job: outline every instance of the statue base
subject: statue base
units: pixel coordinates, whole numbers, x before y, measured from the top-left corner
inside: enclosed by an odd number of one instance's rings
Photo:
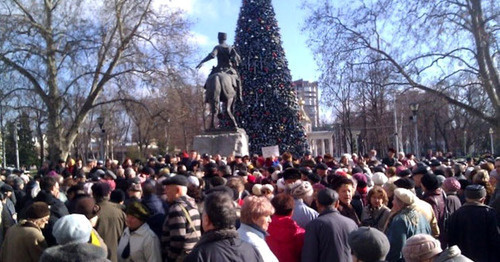
[[[218,129],[214,130],[207,130],[204,134],[200,135],[194,137],[193,145],[193,149],[197,151],[201,154],[205,154],[204,153],[212,155],[219,154],[222,156],[227,156],[234,155],[238,154],[242,156],[249,154],[249,150],[248,143],[249,139],[244,129],[238,128],[228,130],[222,130]]]

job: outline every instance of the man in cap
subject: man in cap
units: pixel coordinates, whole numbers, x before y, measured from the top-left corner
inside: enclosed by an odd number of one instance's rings
[[[189,253],[194,247],[201,235],[201,222],[200,215],[195,202],[192,198],[187,195],[188,180],[186,176],[180,175],[176,175],[163,181],[164,189],[169,207],[166,213],[166,218],[163,227],[161,242],[162,244],[163,258],[169,261],[179,261]]]
[[[466,203],[451,215],[447,222],[447,233],[449,245],[457,245],[464,255],[475,261],[497,261],[500,256],[500,228],[498,227],[496,215],[494,210],[484,204],[486,196],[486,189],[481,185],[468,185],[465,190]]]
[[[323,261],[351,261],[351,249],[348,244],[348,235],[358,228],[354,221],[340,214],[337,208],[339,205],[339,195],[332,189],[327,188],[318,192],[316,203],[320,214],[318,218],[310,222],[306,227],[306,231],[303,249],[302,250],[302,262]]]
[[[417,164],[419,165],[415,166],[412,172],[412,179],[414,180],[415,184],[415,191],[418,198],[422,199],[423,197],[423,192],[421,180],[424,175],[430,173],[430,168],[426,166],[423,164]]]
[[[161,252],[159,239],[146,222],[150,216],[150,212],[146,206],[139,202],[131,202],[126,209],[126,223],[127,227],[124,231],[120,239],[118,246],[118,251],[119,261],[151,262],[156,261],[161,261]]]

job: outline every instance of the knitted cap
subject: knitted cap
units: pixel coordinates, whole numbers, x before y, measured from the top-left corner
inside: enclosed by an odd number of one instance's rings
[[[406,243],[402,250],[405,261],[410,262],[418,262],[424,260],[429,259],[437,255],[442,252],[441,246],[439,241],[435,239],[431,236],[426,234],[417,234],[407,239]]]
[[[459,182],[456,178],[452,177],[447,177],[443,183],[443,188],[445,191],[446,192],[457,192],[461,187],[460,183]]]
[[[58,219],[54,225],[52,233],[56,240],[58,244],[62,245],[70,243],[85,243],[89,241],[92,228],[90,221],[83,215],[79,214],[71,214],[62,217]]]
[[[50,210],[48,206],[45,202],[35,202],[30,206],[29,206],[26,212],[26,218],[29,219],[37,219],[45,217],[50,215]]]
[[[472,185],[468,185],[465,190],[465,197],[469,199],[479,200],[480,199],[486,197],[486,191],[483,185],[474,184]]]

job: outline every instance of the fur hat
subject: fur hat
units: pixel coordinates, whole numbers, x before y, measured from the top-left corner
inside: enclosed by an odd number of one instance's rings
[[[368,227],[361,227],[356,230],[351,232],[348,237],[348,243],[351,248],[353,253],[359,260],[366,261],[384,261],[389,251],[390,247],[389,241],[385,234],[377,229]]]
[[[417,234],[407,239],[406,243],[402,250],[405,261],[410,262],[417,262],[425,260],[432,258],[442,252],[439,240],[435,239],[431,235],[423,234]]]
[[[261,191],[262,185],[260,184],[255,184],[254,186],[253,184],[252,190],[252,194],[258,196],[260,196],[262,194]]]
[[[58,219],[54,225],[52,233],[56,240],[58,244],[63,245],[70,243],[85,243],[89,241],[92,228],[90,221],[84,215],[78,214],[71,214],[62,217]]]
[[[394,193],[395,197],[396,197],[404,203],[410,205],[414,204],[416,200],[416,196],[414,193],[407,189],[402,188],[398,188],[394,190]]]
[[[411,189],[415,188],[415,183],[412,179],[408,178],[404,177],[406,178],[401,178],[395,181],[394,180],[394,185],[398,187],[399,188]]]
[[[176,175],[172,177],[167,179],[162,182],[163,185],[174,185],[183,186],[187,187],[189,182],[188,181],[187,177],[183,175]]]
[[[37,219],[45,217],[50,215],[50,210],[48,205],[44,202],[35,202],[30,206],[29,206],[26,212],[26,218],[29,219]]]
[[[294,185],[291,189],[290,193],[295,199],[299,199],[308,196],[312,196],[313,192],[313,189],[311,184],[307,181],[301,181],[301,182]]]
[[[433,191],[435,190],[441,186],[441,184],[439,180],[436,175],[432,174],[426,174],[422,177],[421,182],[423,186],[424,186],[426,190]]]

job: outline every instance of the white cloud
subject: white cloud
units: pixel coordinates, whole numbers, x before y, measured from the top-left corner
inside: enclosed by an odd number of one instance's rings
[[[209,37],[203,34],[197,32],[191,31],[191,35],[189,41],[194,44],[200,46],[207,46],[210,44]]]
[[[167,6],[171,8],[183,10],[184,11],[188,14],[192,14],[194,10],[197,0],[156,0],[152,3],[154,8],[159,8],[162,6]]]

